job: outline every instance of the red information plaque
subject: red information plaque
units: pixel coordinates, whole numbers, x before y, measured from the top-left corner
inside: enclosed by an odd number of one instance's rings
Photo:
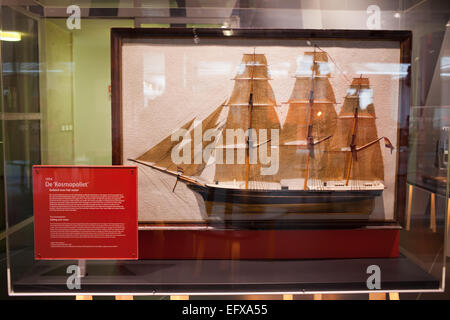
[[[34,211],[35,241],[35,259],[138,259],[137,194],[137,168],[132,166],[33,166],[33,189]]]

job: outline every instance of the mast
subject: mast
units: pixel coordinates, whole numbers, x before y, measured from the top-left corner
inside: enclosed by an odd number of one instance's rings
[[[334,188],[333,184],[353,189],[384,188],[383,182],[384,178],[384,168],[381,147],[379,141],[384,140],[385,147],[392,149],[394,148],[388,138],[383,136],[379,137],[377,132],[375,108],[372,99],[372,90],[370,87],[369,79],[361,76],[353,79],[345,97],[344,102],[338,117],[338,121],[333,135],[330,140],[330,147],[327,156],[330,165],[329,165],[326,177],[329,183],[328,188]]]
[[[254,146],[249,144],[253,142],[251,135],[252,135],[252,124],[253,102],[253,98],[254,76],[254,69],[256,61],[255,60],[255,49],[254,49],[251,72],[250,86],[249,99],[249,112],[248,133],[247,141],[246,158],[246,176],[245,189],[248,189],[249,176],[250,168],[249,158],[250,156],[250,147]]]
[[[306,161],[305,175],[304,182],[304,190],[306,190],[307,186],[309,166],[309,161],[311,156],[313,156],[314,148],[312,133],[312,109],[314,102],[314,80],[316,69],[316,48],[314,48],[313,60],[311,80],[311,89],[309,99],[308,115],[307,130],[307,145],[308,151]]]
[[[334,106],[335,102],[334,92],[329,80],[331,73],[327,53],[323,51],[319,52],[315,50],[310,52],[305,52],[302,58],[298,63],[295,84],[288,102],[289,107],[280,138],[280,144],[281,152],[280,157],[281,183],[286,187],[294,189],[308,189],[308,180],[316,181],[320,180],[324,173],[327,164],[324,160],[324,152],[328,148],[329,140],[335,126],[337,117]]]
[[[354,117],[352,129],[352,133],[350,145],[350,153],[348,157],[348,167],[345,186],[346,185],[347,187],[349,182],[350,177],[353,160],[353,158],[356,162],[357,153],[356,155],[356,137],[358,121],[358,110],[360,102],[359,97],[359,95],[361,87],[361,80],[360,80],[357,85],[356,96],[357,101],[357,105],[354,109]],[[359,78],[362,79],[362,73]]]
[[[214,182],[218,184],[223,183],[237,188],[254,189],[272,188],[267,185],[274,183],[280,184],[277,175],[261,175],[262,165],[259,158],[254,163],[254,157],[262,146],[266,147],[271,151],[272,145],[264,143],[271,140],[271,129],[281,129],[278,116],[275,110],[276,102],[272,88],[269,82],[269,77],[267,61],[265,55],[253,53],[249,54],[244,54],[237,73],[233,79],[235,82],[233,90],[225,106],[228,110],[227,118],[223,127],[224,137],[222,145],[217,147],[222,149],[224,161],[216,163],[215,170]],[[228,131],[246,133],[245,140],[241,141],[236,138],[232,141],[228,140],[229,136]],[[261,128],[267,131],[267,141],[256,142],[261,133]],[[233,160],[228,157],[228,153],[233,154]]]

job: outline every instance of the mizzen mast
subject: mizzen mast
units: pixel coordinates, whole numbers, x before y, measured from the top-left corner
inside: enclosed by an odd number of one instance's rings
[[[373,93],[370,87],[369,79],[362,76],[353,79],[348,90],[338,117],[338,121],[333,135],[330,141],[330,148],[327,156],[329,164],[326,177],[327,181],[326,189],[330,190],[336,188],[344,190],[350,189],[353,190],[365,189],[378,190],[383,189],[384,171],[383,158],[379,141],[384,140],[385,146],[391,150],[394,148],[389,139],[384,136],[379,137],[377,132],[375,108],[373,102]]]
[[[254,146],[251,145],[253,141],[252,138],[252,123],[253,103],[253,99],[254,77],[254,68],[256,63],[255,54],[255,48],[254,50],[252,61],[252,64],[250,72],[250,83],[249,100],[249,104],[248,106],[249,110],[248,133],[246,147],[247,145],[246,152],[246,174],[245,189],[248,189],[249,176],[250,168],[250,160],[249,162],[250,154],[250,148]]]
[[[358,111],[360,102],[359,98],[361,87],[362,74],[361,74],[357,85],[356,96],[357,101],[356,106],[354,109],[354,117],[353,122],[351,139],[350,146],[350,153],[348,157],[348,168],[346,177],[346,181],[345,185],[348,186],[349,181],[351,172],[352,165],[354,160],[356,161],[357,159],[356,146],[356,136],[358,121]]]

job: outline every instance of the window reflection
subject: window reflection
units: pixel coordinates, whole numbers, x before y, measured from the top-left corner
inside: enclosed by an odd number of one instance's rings
[[[145,101],[145,107],[149,106],[148,105],[148,100],[153,100],[160,96],[164,93],[165,89],[166,82],[165,75],[165,58],[164,54],[156,54],[149,54],[144,56],[144,72],[143,89]]]
[[[440,69],[441,70],[440,75],[442,77],[450,77],[450,57],[446,56],[445,56],[441,58],[441,62]]]
[[[380,63],[368,62],[370,63],[358,64],[352,64],[351,66],[355,71],[356,74],[371,75],[392,75],[393,79],[402,78],[406,77],[408,73],[408,68],[411,64],[385,63]]]

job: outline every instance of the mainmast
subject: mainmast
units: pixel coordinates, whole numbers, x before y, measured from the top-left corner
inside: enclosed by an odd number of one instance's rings
[[[281,151],[280,158],[282,163],[280,164],[281,172],[282,186],[292,189],[308,189],[308,184],[316,184],[321,178],[324,173],[326,165],[323,155],[328,146],[328,142],[336,123],[337,116],[334,108],[335,100],[334,92],[329,80],[331,73],[327,53],[323,51],[318,52],[315,47],[314,51],[306,52],[299,62],[293,91],[288,101],[289,109],[283,127],[280,142]]]
[[[314,153],[314,141],[312,135],[312,109],[314,102],[314,81],[316,70],[316,48],[314,48],[313,60],[311,80],[311,89],[309,99],[308,114],[307,119],[308,117],[307,128],[307,146],[308,152],[306,160],[305,174],[304,185],[304,190],[306,190],[307,186],[309,166],[309,161],[311,156],[314,156],[313,151]]]

